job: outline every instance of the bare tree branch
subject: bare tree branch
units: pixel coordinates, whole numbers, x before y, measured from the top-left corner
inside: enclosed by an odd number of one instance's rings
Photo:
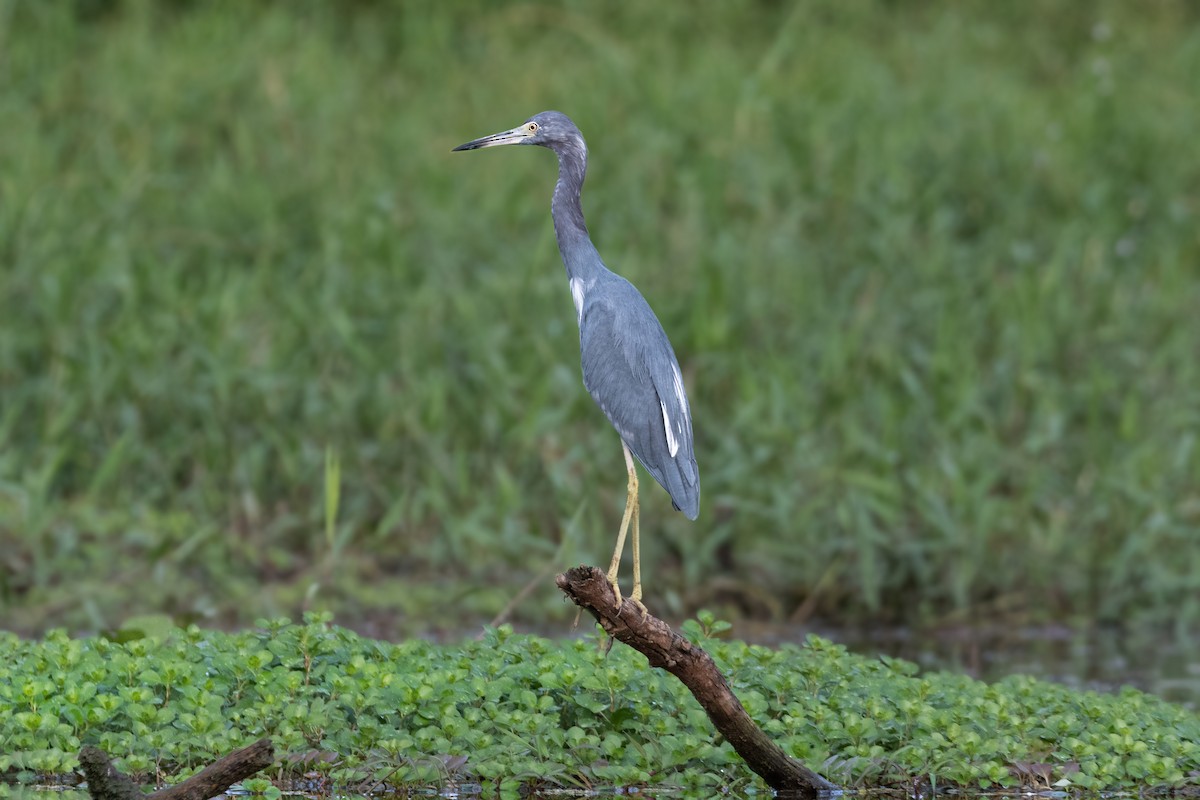
[[[786,791],[795,795],[810,797],[837,787],[789,756],[756,725],[735,695],[709,655],[633,602],[625,598],[619,604],[605,573],[596,567],[578,566],[557,577],[556,584],[572,601],[592,614],[608,634],[646,656],[651,666],[667,670],[685,684],[706,712],[716,729],[725,737],[753,771],[765,780],[772,789]]]

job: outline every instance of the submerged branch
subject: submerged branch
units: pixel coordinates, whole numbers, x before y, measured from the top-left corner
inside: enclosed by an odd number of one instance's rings
[[[271,740],[264,738],[246,747],[228,754],[181,783],[147,795],[142,793],[129,777],[118,771],[104,751],[92,746],[83,747],[79,755],[80,764],[86,778],[89,794],[96,800],[203,800],[224,794],[230,786],[253,775],[274,763],[274,752]]]

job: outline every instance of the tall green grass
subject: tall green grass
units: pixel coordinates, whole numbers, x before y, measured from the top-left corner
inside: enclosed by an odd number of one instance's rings
[[[558,559],[604,561],[624,503],[619,441],[580,386],[574,318],[547,215],[555,162],[540,149],[450,155],[450,147],[552,107],[571,113],[589,139],[592,167],[583,203],[602,255],[646,293],[676,345],[692,398],[704,494],[700,521],[689,524],[654,486],[642,500],[650,603],[666,611],[715,602],[773,616],[920,621],[996,614],[1190,626],[1200,622],[1200,148],[1199,144],[1200,14],[1187,2],[944,6],[866,2],[722,4],[157,3],[0,3],[0,599],[8,625],[105,624],[140,606],[238,621],[308,603],[417,612],[442,579],[509,594]],[[326,455],[341,464],[336,520],[326,520]],[[495,594],[447,602],[498,609]],[[538,609],[564,614],[546,585]]]

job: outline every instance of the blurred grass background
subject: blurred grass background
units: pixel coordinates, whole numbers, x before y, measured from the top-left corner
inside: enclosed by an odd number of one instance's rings
[[[907,3],[830,0],[794,3],[182,2],[6,0],[0,10],[0,622],[17,630],[106,626],[147,610],[228,625],[316,606],[407,631],[478,624],[537,575],[577,562],[606,563],[625,498],[620,442],[580,385],[576,323],[548,217],[555,161],[540,149],[450,155],[450,147],[553,107],[571,114],[588,138],[592,158],[584,211],[605,261],[643,289],[675,343],[692,397],[703,489],[701,520],[686,522],[656,485],[642,499],[650,605],[680,615],[702,605],[767,619],[922,623],[995,619],[1168,625],[1182,631],[1200,624],[1200,103],[1200,6],[1184,2]],[[516,613],[531,621],[572,617],[545,577]],[[340,460],[341,494],[335,522],[325,527],[326,452]]]

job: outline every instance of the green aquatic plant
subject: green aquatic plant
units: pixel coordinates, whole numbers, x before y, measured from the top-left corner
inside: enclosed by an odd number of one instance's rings
[[[163,637],[73,639],[58,630],[35,642],[0,633],[0,773],[21,780],[70,771],[81,744],[96,744],[114,756],[120,768],[144,779],[181,777],[229,751],[269,735],[281,754],[282,774],[316,773],[344,787],[435,785],[472,782],[508,789],[524,785],[585,787],[639,784],[699,788],[761,787],[680,684],[626,647],[606,651],[594,636],[564,642],[517,634],[505,626],[487,630],[480,640],[445,646],[417,639],[395,644],[366,639],[313,613],[301,624],[268,619],[240,634],[177,628]],[[1200,763],[1200,716],[1133,689],[1111,694],[1079,691],[1018,675],[991,685],[950,673],[922,673],[908,661],[861,657],[818,637],[776,649],[713,638],[725,626],[706,614],[686,628],[708,649],[751,714],[787,752],[841,785],[864,787],[912,786],[1011,788],[1046,779],[1061,788],[1099,790],[1195,785]]]

